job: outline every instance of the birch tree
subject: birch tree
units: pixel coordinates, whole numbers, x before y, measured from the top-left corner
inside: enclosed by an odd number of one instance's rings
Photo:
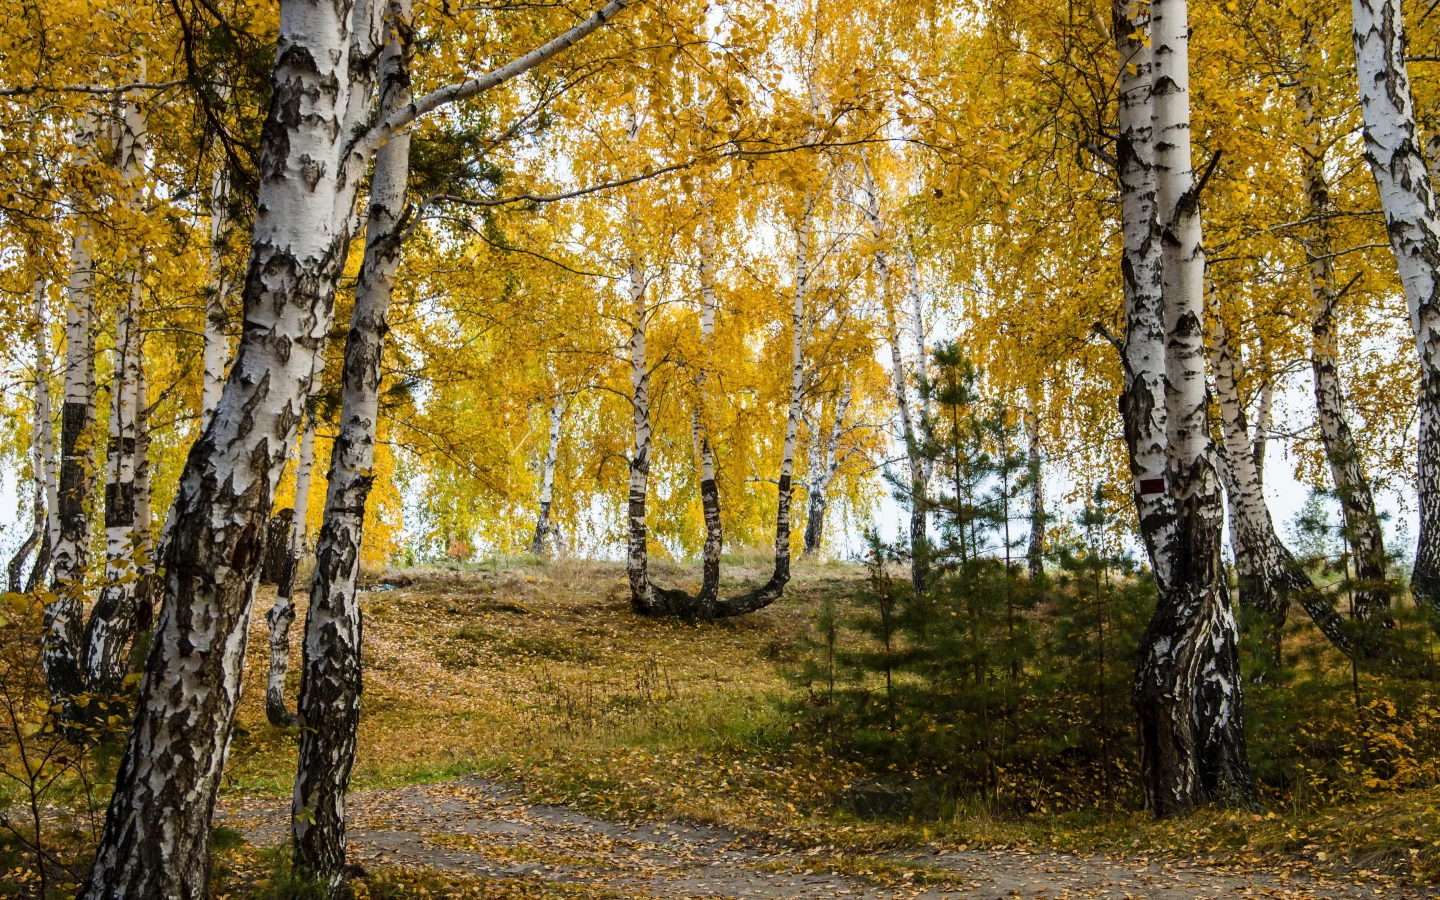
[[[1419,428],[1417,483],[1420,527],[1411,586],[1416,601],[1440,622],[1440,495],[1440,295],[1440,221],[1427,164],[1422,154],[1407,68],[1404,17],[1400,0],[1352,0],[1353,34],[1364,131],[1365,153],[1386,216],[1387,230],[1408,305],[1420,369]]]
[[[1126,293],[1126,386],[1122,407],[1141,524],[1159,589],[1156,610],[1141,640],[1133,698],[1141,736],[1142,777],[1148,806],[1161,816],[1207,801],[1236,801],[1252,792],[1245,753],[1237,629],[1229,601],[1221,552],[1223,512],[1206,419],[1204,350],[1202,343],[1204,264],[1197,184],[1191,168],[1188,31],[1185,0],[1162,0],[1151,5],[1148,37],[1138,16],[1121,3],[1116,5],[1115,36],[1119,53],[1120,129],[1117,145],[1125,249],[1123,263]]]
[[[319,420],[313,399],[306,409],[295,476],[295,503],[285,560],[277,582],[275,600],[266,615],[266,622],[269,632],[269,666],[265,704],[267,720],[276,727],[289,727],[296,724],[296,717],[286,708],[285,685],[290,666],[290,629],[296,616],[293,600],[293,590],[298,570],[306,549],[309,530],[309,505],[314,459],[314,444]],[[312,384],[312,396],[316,389]]]
[[[333,445],[323,521],[318,539],[305,631],[304,656],[297,712],[302,728],[292,805],[292,832],[297,868],[336,889],[345,863],[345,803],[357,740],[361,690],[361,615],[358,599],[358,580],[365,511],[372,483],[382,357],[390,304],[407,224],[406,187],[409,171],[410,136],[399,131],[377,150],[370,190],[364,252],[345,349],[340,428]],[[410,0],[388,0],[385,16],[385,37],[379,63],[379,114],[383,118],[411,103],[410,74],[412,31]]]
[[[85,628],[83,661],[86,689],[99,695],[117,694],[125,676],[129,640],[134,631],[136,590],[140,579],[136,558],[137,545],[135,484],[139,378],[144,363],[140,318],[144,281],[144,251],[137,241],[125,258],[128,298],[116,309],[115,346],[104,503],[106,562],[103,586]],[[146,162],[147,120],[140,98],[133,93],[126,98],[118,125],[117,160],[127,214],[134,220],[139,216]],[[143,60],[138,71],[143,82],[145,69]]]
[[[43,661],[52,702],[60,703],[84,689],[80,655],[83,637],[83,613],[82,596],[91,538],[88,514],[95,390],[94,340],[94,235],[90,219],[81,212],[72,218],[65,337],[66,341],[58,486],[57,535],[52,566],[52,589],[56,597],[45,606]],[[93,163],[97,124],[88,108],[77,117],[75,143],[78,164]],[[83,209],[84,198],[77,198],[76,206]]]

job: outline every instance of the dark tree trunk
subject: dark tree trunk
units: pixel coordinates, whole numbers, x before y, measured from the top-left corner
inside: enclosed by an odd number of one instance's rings
[[[263,557],[260,580],[264,584],[279,584],[283,577],[287,566],[292,526],[294,522],[294,509],[286,508],[278,511],[269,519],[265,533]]]

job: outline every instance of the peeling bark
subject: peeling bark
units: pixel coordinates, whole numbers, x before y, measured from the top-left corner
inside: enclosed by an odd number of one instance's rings
[[[1280,649],[1280,636],[1291,600],[1298,601],[1328,640],[1349,657],[1357,653],[1342,617],[1279,538],[1263,494],[1255,453],[1236,379],[1234,361],[1225,327],[1216,309],[1213,315],[1211,360],[1221,417],[1221,471],[1230,503],[1237,567],[1240,573],[1240,603],[1253,606],[1267,616],[1271,623],[1270,641],[1278,664]]]
[[[68,705],[67,698],[83,691],[81,660],[83,633],[83,593],[91,539],[88,511],[93,451],[92,445],[95,416],[94,315],[94,289],[93,227],[84,215],[75,217],[72,227],[67,295],[66,342],[61,431],[56,540],[54,544],[51,585],[55,598],[45,606],[43,665],[52,703]],[[96,121],[88,110],[78,118],[75,139],[77,159],[83,163],[94,156]]]
[[[293,448],[318,352],[330,325],[335,290],[348,245],[359,174],[349,144],[370,116],[377,12],[368,2],[282,0],[271,104],[261,138],[258,204],[244,289],[245,326],[215,414],[190,453],[180,479],[165,560],[164,602],[147,661],[129,741],[121,760],[95,862],[80,896],[86,900],[188,900],[207,896],[210,824],[239,693],[245,645],[266,520],[285,461]]]
[[[406,187],[409,171],[409,133],[399,133],[377,150],[371,186],[365,247],[345,349],[341,395],[341,422],[331,455],[326,499],[306,620],[300,690],[297,712],[302,729],[292,804],[292,834],[297,868],[336,889],[345,863],[345,801],[356,748],[362,686],[361,665],[362,621],[358,591],[365,510],[372,485],[382,359],[390,305],[406,227]],[[379,64],[379,109],[382,117],[410,103],[411,7],[409,0],[387,0],[385,41]]]
[[[1405,57],[1406,45],[1401,0],[1352,0],[1353,35],[1364,128],[1365,152],[1386,216],[1387,230],[1403,286],[1416,343],[1420,373],[1418,466],[1419,534],[1411,586],[1416,602],[1428,611],[1433,622],[1440,622],[1440,217],[1433,192],[1431,176],[1420,146]]]

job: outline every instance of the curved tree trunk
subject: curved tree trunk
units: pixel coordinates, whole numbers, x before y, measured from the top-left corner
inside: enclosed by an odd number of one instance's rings
[[[340,428],[332,451],[323,521],[318,541],[306,623],[298,713],[302,729],[293,800],[292,832],[297,868],[336,888],[345,862],[345,803],[355,752],[360,711],[362,624],[358,588],[365,511],[372,484],[382,358],[389,308],[406,228],[406,186],[409,170],[409,133],[398,133],[377,151],[370,195],[365,252],[356,287],[355,303],[346,343],[342,384]],[[410,103],[411,14],[409,0],[388,0],[385,41],[380,61],[380,110],[382,117]]]
[[[1264,497],[1246,418],[1235,375],[1235,368],[1226,330],[1216,308],[1213,317],[1212,367],[1221,416],[1222,448],[1221,463],[1232,512],[1232,528],[1240,580],[1240,602],[1257,608],[1271,620],[1270,640],[1277,664],[1279,660],[1280,639],[1290,601],[1297,600],[1329,641],[1349,657],[1357,653],[1343,619],[1279,538]]]
[[[374,54],[369,44],[378,30],[369,0],[358,0],[351,34],[351,5],[282,1],[271,105],[261,140],[259,196],[244,291],[247,323],[214,416],[191,451],[180,479],[165,560],[164,602],[147,661],[132,729],[121,761],[93,867],[79,896],[88,900],[190,900],[208,895],[211,819],[239,693],[245,646],[265,527],[278,480],[295,443],[317,356],[329,328],[336,285],[346,255],[360,170],[347,146],[370,117]]]
[[[1170,486],[1176,502],[1177,528],[1174,580],[1169,597],[1162,594],[1143,653],[1137,695],[1143,728],[1153,687],[1196,679],[1193,705],[1200,792],[1191,801],[1240,802],[1253,795],[1244,735],[1242,687],[1239,675],[1238,632],[1231,604],[1222,557],[1223,503],[1206,413],[1206,371],[1203,340],[1205,263],[1198,195],[1191,164],[1187,0],[1159,0],[1151,6],[1154,70],[1152,82],[1157,214],[1163,229],[1163,288],[1165,299],[1167,432]],[[1158,794],[1181,781],[1162,777],[1155,782]],[[1164,751],[1149,758],[1160,762]]]
[[[1149,807],[1158,815],[1167,815],[1204,802],[1248,795],[1250,789],[1242,726],[1236,626],[1229,605],[1220,550],[1223,515],[1205,419],[1203,349],[1201,338],[1204,261],[1190,161],[1188,82],[1188,37],[1184,0],[1161,0],[1154,5],[1148,42],[1142,38],[1145,23],[1122,3],[1115,4],[1115,36],[1119,58],[1120,126],[1116,149],[1124,236],[1123,273],[1126,299],[1125,386],[1121,406],[1142,533],[1157,581],[1157,606],[1140,644],[1133,697],[1141,740],[1142,781]]]
[[[1411,318],[1420,369],[1418,466],[1419,534],[1411,586],[1416,602],[1429,611],[1433,623],[1440,623],[1440,221],[1427,164],[1421,152],[1405,57],[1406,44],[1401,0],[1352,0],[1353,32],[1365,141],[1365,152],[1386,216],[1387,228]]]
[[[1344,521],[1346,537],[1353,549],[1358,587],[1354,592],[1355,619],[1362,642],[1376,649],[1394,624],[1389,611],[1390,596],[1386,590],[1387,559],[1381,526],[1369,480],[1364,472],[1360,453],[1349,425],[1338,369],[1338,336],[1335,308],[1340,296],[1335,277],[1329,217],[1334,211],[1324,170],[1325,152],[1321,142],[1308,68],[1297,81],[1297,104],[1303,118],[1305,144],[1302,149],[1303,181],[1313,223],[1307,244],[1310,272],[1313,387],[1320,433]],[[1311,26],[1306,22],[1304,48],[1312,45]]]

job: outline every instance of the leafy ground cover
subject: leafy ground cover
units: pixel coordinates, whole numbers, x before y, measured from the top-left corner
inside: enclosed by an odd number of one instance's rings
[[[835,867],[879,871],[873,860],[898,849],[936,853],[996,850],[1193,858],[1233,866],[1362,882],[1379,888],[1434,879],[1440,854],[1440,790],[1367,791],[1337,803],[1205,812],[1157,823],[1134,809],[1003,812],[983,803],[937,797],[858,811],[853,792],[874,780],[835,738],[824,736],[798,712],[804,690],[788,678],[821,602],[849,603],[866,575],[859,566],[801,564],[786,600],[754,616],[706,625],[640,619],[627,612],[622,567],[606,563],[513,561],[446,569],[409,569],[380,577],[387,589],[366,592],[366,693],[354,787],[360,791],[448,781],[474,772],[514,785],[532,802],[562,804],[613,821],[667,819],[724,827],[823,855]],[[224,805],[232,809],[289,794],[296,734],[264,723],[264,630],[257,615],[244,699],[227,772]],[[675,584],[687,575],[661,568],[658,577]],[[762,575],[732,568],[736,581]]]

